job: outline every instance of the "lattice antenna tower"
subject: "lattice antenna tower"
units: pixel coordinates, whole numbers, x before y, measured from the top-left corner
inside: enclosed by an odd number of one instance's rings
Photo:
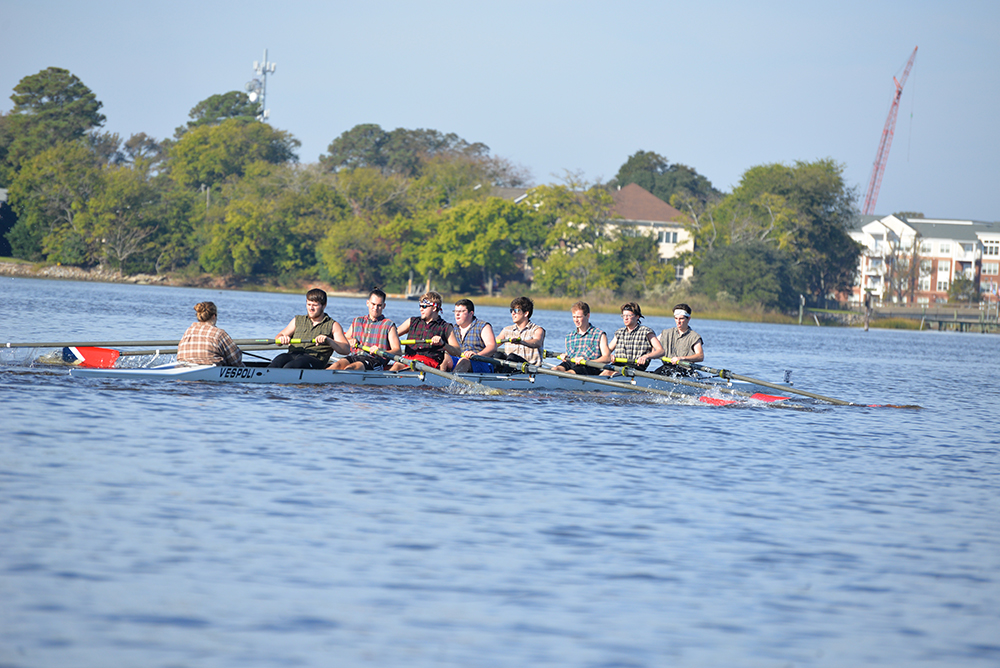
[[[262,61],[254,61],[253,68],[254,72],[257,76],[246,84],[246,88],[249,100],[253,103],[259,102],[259,112],[256,117],[258,121],[266,121],[269,117],[269,111],[266,107],[266,94],[267,78],[268,74],[274,74],[276,66],[273,62],[268,62],[268,52],[265,48]]]
[[[888,116],[886,120],[875,159],[864,201],[862,213],[866,215],[873,215],[893,137],[902,90],[911,70],[917,51],[916,46],[906,65],[901,79],[893,78],[895,86],[895,92]]]

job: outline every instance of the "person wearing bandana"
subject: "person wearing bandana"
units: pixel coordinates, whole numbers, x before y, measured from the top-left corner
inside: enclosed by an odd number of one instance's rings
[[[660,373],[673,373],[684,370],[676,368],[677,362],[700,362],[704,360],[703,340],[694,330],[690,329],[691,307],[684,303],[674,305],[673,312],[676,327],[663,330],[660,336],[660,342],[664,352],[664,364],[655,372]]]

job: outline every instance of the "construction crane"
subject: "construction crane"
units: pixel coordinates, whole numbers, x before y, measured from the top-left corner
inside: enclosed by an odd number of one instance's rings
[[[897,80],[894,75],[893,79],[896,88],[893,100],[881,137],[865,197],[862,211],[863,215],[873,215],[880,188],[894,133],[900,100],[903,88],[911,70],[917,51],[916,46],[906,65],[901,79]]]

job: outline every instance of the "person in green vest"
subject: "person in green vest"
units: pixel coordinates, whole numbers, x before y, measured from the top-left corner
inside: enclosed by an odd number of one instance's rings
[[[297,344],[291,344],[287,352],[277,355],[268,366],[274,368],[325,369],[334,350],[341,355],[350,354],[350,346],[340,325],[326,314],[327,294],[323,290],[316,288],[307,291],[307,315],[297,315],[276,335],[276,341],[281,345],[289,345],[292,339],[301,341]]]

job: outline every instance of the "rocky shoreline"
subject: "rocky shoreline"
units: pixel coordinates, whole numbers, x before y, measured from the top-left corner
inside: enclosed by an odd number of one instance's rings
[[[330,297],[367,297],[364,293],[337,291],[327,284],[320,282],[310,282],[294,289],[283,289],[257,284],[232,277],[221,277],[204,274],[193,278],[168,275],[153,275],[143,274],[125,275],[118,271],[102,267],[88,269],[72,266],[36,264],[25,262],[8,262],[0,261],[0,276],[27,278],[149,285],[160,285],[176,287],[191,287],[228,290],[245,289],[264,291],[297,292],[316,287],[326,290]],[[390,295],[394,297],[405,298],[401,295]]]
[[[16,262],[0,262],[0,275],[15,277],[121,283],[179,285],[165,276],[158,276],[142,274],[130,275],[124,275],[120,272],[101,267],[90,269],[84,269],[79,267],[58,265],[45,265]]]

